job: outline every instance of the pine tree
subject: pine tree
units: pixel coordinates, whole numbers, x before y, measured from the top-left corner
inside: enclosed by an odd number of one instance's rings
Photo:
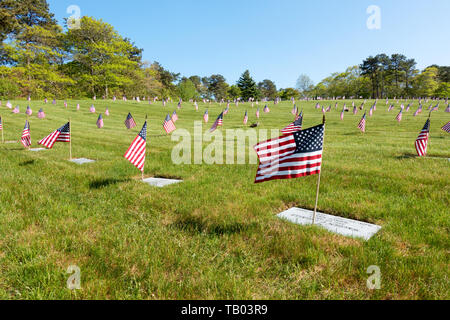
[[[246,70],[242,75],[237,83],[237,85],[241,91],[241,99],[242,97],[245,101],[251,98],[256,98],[258,93],[257,85],[256,84],[254,80],[252,79],[248,70]]]

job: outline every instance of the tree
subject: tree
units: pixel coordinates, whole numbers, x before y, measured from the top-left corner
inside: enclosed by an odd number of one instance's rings
[[[236,85],[233,85],[229,87],[228,92],[228,98],[232,100],[237,99],[241,97],[241,92],[240,88]]]
[[[275,99],[277,95],[277,90],[276,86],[273,81],[266,79],[259,83],[258,84],[258,89],[264,98]]]
[[[184,101],[189,101],[187,100],[198,98],[198,93],[193,82],[189,79],[185,78],[183,78],[178,85],[178,89],[179,95]]]
[[[426,97],[432,97],[439,88],[439,84],[437,80],[438,68],[434,67],[427,68],[421,73],[414,78],[413,83],[413,89],[417,96]]]
[[[314,84],[310,77],[304,74],[301,74],[298,79],[296,84],[296,88],[302,95],[306,96],[308,94],[306,93],[310,91],[314,88]]]
[[[434,95],[437,97],[444,98],[450,97],[450,82],[442,82],[439,86]]]
[[[255,82],[250,75],[250,73],[247,69],[242,75],[239,80],[238,79],[237,85],[241,91],[241,96],[244,100],[248,100],[249,98],[253,98],[257,97],[258,93],[257,87]]]
[[[415,69],[417,62],[413,59],[407,59],[406,61],[402,61],[400,65],[404,74],[405,82],[405,92],[406,96],[411,94],[411,89],[410,87],[411,81],[414,76],[417,72],[416,67]]]
[[[301,93],[297,90],[293,88],[288,88],[284,89],[280,89],[279,93],[278,93],[280,98],[284,100],[288,100],[294,97],[294,98],[299,96],[300,94]]]
[[[195,86],[195,87],[197,91],[201,97],[206,98],[208,89],[207,88],[202,81],[202,78],[198,76],[195,75],[188,78],[191,80]]]
[[[229,86],[226,82],[226,80],[223,76],[219,74],[214,74],[216,75],[212,75],[208,78],[203,78],[205,85],[206,83],[209,98],[213,97],[217,100],[225,99],[227,96]]]
[[[116,32],[112,26],[100,20],[96,20],[90,17],[83,17],[80,22],[80,29],[70,29],[67,34],[66,41],[67,48],[73,55],[74,69],[77,72],[71,76],[76,79],[78,84],[90,91],[93,97],[98,93],[103,94],[108,98],[109,90],[132,85],[134,81],[140,81],[141,74],[137,70],[140,65],[140,54],[141,50],[133,46],[129,40],[123,38]]]

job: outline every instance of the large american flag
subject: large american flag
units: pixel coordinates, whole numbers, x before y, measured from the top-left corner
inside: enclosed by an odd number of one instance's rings
[[[70,142],[70,134],[71,136],[70,127],[70,123],[68,122],[63,126],[52,133],[43,139],[38,142],[39,145],[42,145],[50,149],[53,147],[54,143],[59,142]]]
[[[167,133],[169,134],[175,130],[176,130],[176,128],[173,121],[172,120],[169,114],[168,114],[165,119],[163,125],[164,128]]]
[[[31,146],[31,139],[30,132],[30,128],[28,120],[26,120],[25,126],[22,133],[21,142],[24,146],[25,147],[27,148]]]
[[[450,133],[450,122],[449,122],[446,124],[441,128],[442,130],[448,132],[446,133]],[[0,120],[0,130],[1,128],[1,118]]]
[[[144,172],[144,167],[146,155],[146,150],[147,128],[147,121],[146,121],[140,133],[134,140],[128,149],[124,156],[130,162],[137,168],[142,172]]]
[[[289,134],[302,130],[303,117],[301,113],[298,119],[297,119],[292,123],[288,125],[288,126],[281,130],[282,134],[285,135]]]
[[[365,132],[366,124],[366,113],[364,113],[364,114],[358,125],[358,128],[363,132]]]
[[[272,180],[296,178],[320,173],[321,169],[323,148],[324,124],[286,135],[260,143],[254,147],[259,159],[259,165],[256,176],[255,183],[259,183]]]
[[[214,124],[213,125],[210,130],[211,133],[215,131],[216,130],[218,126],[222,126],[223,124],[223,111],[218,117]]]
[[[427,151],[428,142],[430,127],[430,119],[427,119],[427,120],[415,143],[415,147],[418,155],[419,157],[424,156],[426,155]]]
[[[136,127],[136,125],[135,121],[132,116],[131,113],[129,113],[124,123],[125,123],[125,125],[128,129],[132,129],[132,128]]]

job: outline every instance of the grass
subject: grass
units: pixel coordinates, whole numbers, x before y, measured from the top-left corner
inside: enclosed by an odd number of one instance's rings
[[[51,150],[35,153],[24,150],[21,144],[0,144],[0,298],[5,299],[449,299],[449,198],[450,157],[449,136],[439,128],[450,119],[442,107],[432,114],[429,153],[427,158],[415,158],[414,143],[428,115],[411,116],[417,107],[417,100],[400,124],[395,121],[397,110],[389,112],[381,100],[373,117],[368,117],[366,134],[361,134],[356,127],[362,114],[345,113],[344,122],[338,119],[343,102],[339,100],[339,108],[328,113],[319,210],[325,212],[381,225],[383,229],[368,242],[332,234],[319,228],[299,226],[277,219],[276,214],[293,206],[313,208],[317,176],[253,185],[257,165],[174,165],[171,159],[172,149],[177,143],[163,133],[162,122],[166,114],[176,109],[176,102],[164,108],[160,103],[95,101],[97,114],[88,113],[92,101],[68,101],[69,108],[65,109],[61,100],[55,106],[32,100],[30,105],[34,113],[30,120],[33,144],[72,118],[73,156],[98,160],[82,166],[68,162],[69,144],[59,143]],[[160,189],[139,182],[140,172],[122,157],[142,126],[146,113],[149,118],[148,147],[145,176],[180,177],[185,182]],[[193,120],[201,120],[205,109],[209,108],[210,122],[202,131],[207,130],[224,106],[200,104],[198,113],[190,103],[184,103],[176,126],[193,132]],[[5,128],[5,141],[19,140],[24,124],[27,101],[12,101],[13,105],[20,105],[21,114],[13,114],[3,105],[0,109]],[[261,115],[259,129],[280,129],[292,121],[290,101],[275,106],[269,103],[271,113]],[[224,128],[241,128],[245,110],[249,111],[250,123],[254,122],[256,107],[245,104],[232,108],[224,120]],[[321,123],[322,115],[313,102],[298,102],[305,114],[304,127]],[[77,265],[81,270],[81,290],[71,291],[66,286],[68,265]],[[368,290],[366,268],[375,264],[381,268],[381,290]],[[111,113],[102,130],[96,127],[97,116],[108,106]],[[123,123],[128,112],[132,112],[139,127],[128,131]],[[36,113],[41,106],[46,113],[46,119],[36,119]],[[80,111],[74,110],[77,103],[81,105]]]

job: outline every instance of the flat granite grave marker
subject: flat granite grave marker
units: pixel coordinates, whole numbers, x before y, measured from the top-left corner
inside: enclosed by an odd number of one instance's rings
[[[29,149],[29,151],[34,152],[38,152],[48,150],[44,148],[32,148],[34,149]]]
[[[96,161],[94,160],[83,158],[78,158],[80,159],[76,159],[68,160],[79,165],[82,165],[88,163],[92,163]]]
[[[148,179],[144,179],[143,182],[156,187],[162,188],[169,185],[180,183],[183,181],[181,180],[168,179],[158,178],[146,178]]]
[[[381,228],[380,226],[368,223],[326,214],[317,212],[315,225],[320,226],[331,232],[350,237],[363,238],[364,240],[368,240],[378,232]],[[314,212],[309,210],[298,208],[292,208],[277,215],[279,218],[284,219],[293,223],[303,225],[311,225]]]

